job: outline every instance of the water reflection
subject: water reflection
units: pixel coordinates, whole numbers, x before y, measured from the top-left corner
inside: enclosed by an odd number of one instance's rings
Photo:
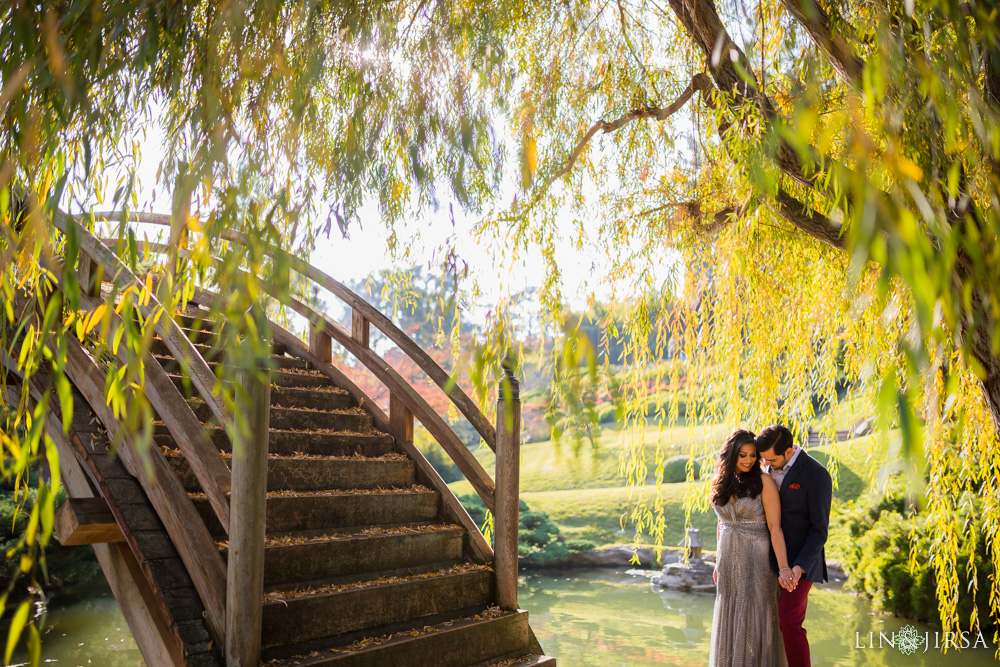
[[[529,575],[522,580],[519,602],[530,612],[531,625],[544,648],[564,665],[590,667],[617,665],[659,665],[698,666],[707,664],[714,596],[652,590],[644,577],[606,570],[581,570]],[[935,649],[907,656],[886,644],[882,649],[856,649],[856,633],[861,632],[862,645],[868,646],[868,632],[889,634],[909,624],[901,619],[871,615],[868,603],[834,585],[816,586],[811,593],[807,623],[814,666],[834,667],[873,665],[887,667],[983,666],[996,664],[992,650],[976,649],[944,654]],[[921,635],[929,630],[933,643],[934,629],[913,623]]]
[[[707,663],[714,596],[651,590],[647,578],[603,569],[532,574],[521,579],[520,604],[530,612],[531,625],[547,653],[556,656],[563,667],[590,667],[655,665],[702,666]],[[977,649],[944,654],[932,648],[926,652],[904,657],[896,648],[855,649],[856,633],[867,647],[869,632],[889,634],[908,624],[900,619],[871,615],[868,603],[834,586],[817,586],[811,591],[807,626],[816,667],[919,667],[996,665],[992,650]],[[92,665],[126,667],[142,664],[141,657],[110,591],[104,585],[57,598],[51,606],[43,636],[43,660],[58,665]],[[917,625],[920,635],[929,630],[934,638],[933,629]],[[14,664],[23,663],[23,655],[15,655]]]
[[[118,606],[105,582],[100,584],[62,593],[50,603],[45,626],[42,632],[42,664],[73,666],[127,667],[145,664]],[[26,656],[21,652],[13,654],[12,665],[24,664]]]

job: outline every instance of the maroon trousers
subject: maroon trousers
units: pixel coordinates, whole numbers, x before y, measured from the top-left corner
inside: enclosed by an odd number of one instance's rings
[[[802,578],[792,593],[782,588],[778,606],[779,623],[789,667],[810,667],[810,653],[806,630],[803,626],[805,620],[808,596],[812,583]]]

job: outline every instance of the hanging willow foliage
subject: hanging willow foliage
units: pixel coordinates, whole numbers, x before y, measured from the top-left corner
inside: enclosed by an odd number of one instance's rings
[[[481,245],[497,247],[498,280],[509,285],[518,260],[538,253],[549,270],[540,292],[548,333],[561,332],[565,313],[558,248],[567,243],[600,257],[606,270],[598,280],[615,296],[605,320],[629,341],[627,375],[618,379],[629,438],[621,469],[635,489],[644,484],[648,466],[640,438],[649,394],[684,382],[701,397],[688,415],[757,427],[780,420],[802,434],[812,408],[805,395],[835,404],[837,376],[857,385],[882,420],[882,461],[900,463],[938,534],[933,557],[945,629],[976,622],[956,617],[959,576],[991,588],[994,620],[1000,607],[998,583],[955,571],[956,557],[985,531],[995,572],[1000,570],[1000,325],[1000,251],[996,241],[1000,185],[1000,46],[996,7],[982,0],[845,3],[805,0],[618,0],[612,3],[447,2],[146,1],[92,2],[5,3],[0,22],[3,85],[0,91],[0,284],[4,301],[0,344],[21,378],[5,377],[4,474],[19,479],[44,451],[46,402],[69,409],[60,352],[70,334],[129,347],[136,359],[123,365],[106,350],[107,398],[140,432],[149,432],[140,352],[148,349],[155,310],[136,316],[154,294],[165,310],[182,306],[193,285],[211,279],[228,298],[221,314],[235,336],[258,333],[262,323],[246,312],[266,292],[292,289],[264,252],[264,242],[307,253],[316,233],[351,230],[364,204],[375,202],[396,257],[409,250],[399,222],[454,201],[476,219],[473,231]],[[74,273],[81,236],[62,213],[113,209],[118,253],[138,275],[156,267],[159,281],[119,284],[126,325],[116,344],[109,314],[81,309]],[[135,208],[140,134],[162,130],[166,141],[158,179],[171,194],[170,262],[149,265],[127,214]],[[483,391],[512,334],[510,308],[492,309],[472,376]],[[34,578],[50,531],[52,481],[37,503],[22,570]],[[641,531],[663,535],[659,500],[637,497],[631,522]],[[580,345],[555,344],[566,370],[580,365]],[[679,414],[676,399],[650,418],[669,425]],[[45,381],[37,409],[28,398],[32,375]],[[249,367],[267,352],[263,339],[239,361]],[[250,237],[245,251],[225,241],[231,231]],[[87,229],[108,232],[90,213],[78,219]],[[587,390],[569,372],[560,387]],[[684,363],[659,364],[666,348]]]

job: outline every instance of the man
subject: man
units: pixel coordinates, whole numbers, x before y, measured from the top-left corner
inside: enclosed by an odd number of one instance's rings
[[[808,594],[814,582],[827,582],[827,572],[824,547],[827,539],[832,496],[832,480],[825,467],[794,444],[789,429],[780,425],[772,425],[763,429],[755,440],[756,447],[768,473],[778,486],[781,505],[781,523],[786,545],[788,561],[791,571],[778,572],[777,562],[772,549],[770,566],[779,576],[783,585],[778,606],[779,623],[789,667],[806,667],[810,665],[810,654],[806,631],[803,625],[806,613]],[[792,590],[787,590],[784,585],[790,578]]]

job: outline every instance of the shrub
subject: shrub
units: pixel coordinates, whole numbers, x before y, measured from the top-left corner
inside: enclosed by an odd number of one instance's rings
[[[46,549],[46,572],[50,583],[57,585],[68,583],[82,583],[92,581],[100,577],[101,573],[92,548],[88,546],[62,547],[54,538]],[[17,547],[27,526],[37,495],[36,487],[29,487],[26,500],[22,495],[23,505],[19,507],[11,485],[5,481],[0,487],[0,550],[9,564],[19,563]],[[56,498],[56,509],[67,498],[64,486],[58,492]],[[5,567],[0,572],[0,579],[12,573]]]
[[[451,459],[437,445],[427,447],[423,453],[425,457],[446,483],[450,483],[464,479],[464,476]]]
[[[663,465],[663,483],[675,483],[687,481],[687,468],[690,457],[686,455],[678,455],[667,460]],[[697,479],[700,466],[696,463],[694,467],[694,473]]]
[[[594,543],[584,540],[573,540],[575,549],[560,541],[558,527],[550,518],[546,512],[531,511],[525,501],[519,500],[519,537],[518,552],[526,564],[536,566],[552,565],[566,561],[571,551],[593,550]],[[477,494],[459,495],[459,499],[477,525],[482,526],[486,518],[486,508]]]
[[[589,540],[579,539],[574,539],[572,540],[568,540],[564,542],[565,547],[572,553],[589,552],[594,551],[596,547],[595,543]]]
[[[903,516],[903,498],[890,496],[873,506],[858,508],[844,517],[853,539],[845,552],[844,564],[849,574],[848,587],[871,598],[874,609],[922,621],[936,621],[940,618],[936,591],[936,579],[930,557],[916,558],[911,567],[910,550],[925,555],[930,554],[934,539],[933,532],[922,516]],[[959,581],[958,618],[969,619],[975,605],[980,622],[985,628],[996,621],[989,616],[990,582],[994,575],[991,565],[980,556],[988,551],[984,536],[975,549],[979,586],[974,595],[965,576],[969,563],[968,550],[960,554],[956,563]],[[916,540],[911,541],[911,529]]]

